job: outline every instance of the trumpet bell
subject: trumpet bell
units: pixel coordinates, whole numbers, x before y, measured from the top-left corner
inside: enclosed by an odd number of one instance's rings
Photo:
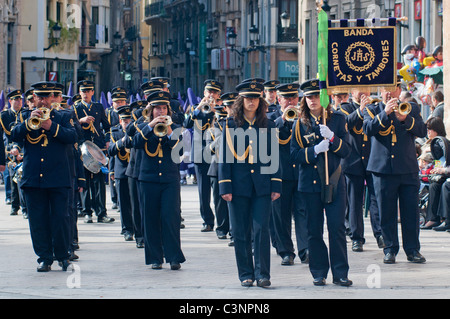
[[[369,103],[370,104],[376,104],[381,102],[381,99],[376,98],[372,98],[371,96]]]
[[[284,116],[287,122],[288,121],[293,121],[299,117],[299,111],[297,109],[291,108],[286,110],[285,109]]]
[[[399,103],[398,108],[398,110],[399,114],[403,115],[407,115],[411,112],[412,108],[411,104],[406,102],[402,103]]]
[[[171,118],[170,116],[166,116],[165,121],[164,123],[159,123],[155,125],[153,129],[156,136],[161,137],[166,136],[168,133],[168,127],[173,123]]]

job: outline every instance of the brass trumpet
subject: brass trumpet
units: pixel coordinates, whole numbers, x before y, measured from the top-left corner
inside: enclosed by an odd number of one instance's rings
[[[214,111],[214,108],[216,104],[215,99],[211,97],[208,102],[204,102],[202,103],[198,106],[200,110],[204,113],[209,113]]]
[[[41,127],[41,123],[44,121],[48,120],[50,117],[50,112],[51,110],[45,107],[40,107],[42,108],[37,108],[42,111],[42,116],[40,117],[36,116],[30,117],[28,121],[28,125],[31,129],[36,130],[40,129]]]
[[[381,102],[382,100],[377,98],[369,97],[369,104],[376,104]]]
[[[402,103],[398,101],[398,106],[394,109],[401,115],[407,115],[411,112],[412,108],[411,104],[406,102],[404,102]]]
[[[283,114],[286,121],[290,121],[291,122],[298,118],[299,116],[299,110],[295,108],[289,108],[285,110]]]
[[[155,135],[159,137],[161,137],[166,136],[168,132],[168,128],[173,122],[172,123],[172,118],[169,116],[165,116],[165,122],[156,124],[153,129]]]

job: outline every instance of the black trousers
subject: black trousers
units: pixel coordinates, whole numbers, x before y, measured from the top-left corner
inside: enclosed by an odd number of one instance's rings
[[[228,203],[230,211],[230,222],[233,228],[234,247],[239,279],[241,281],[249,279],[256,280],[265,278],[270,279],[270,233],[269,229],[271,210],[271,199],[270,195],[260,196],[256,196],[256,192],[253,190],[253,197],[247,197],[240,196],[233,194],[232,201]],[[254,253],[252,254],[252,247]]]
[[[200,213],[203,220],[203,224],[206,225],[214,226],[214,215],[211,208],[210,204],[211,200],[211,187],[210,176],[208,176],[209,164],[195,164],[195,170],[197,181],[199,197],[200,207]]]
[[[308,238],[306,212],[305,209],[300,192],[298,190],[298,180],[283,180],[282,185],[282,192],[280,198],[273,202],[272,203],[272,225],[273,229],[272,234],[272,239],[274,247],[276,248],[277,254],[283,257],[290,255],[295,257],[294,246],[292,238],[292,219],[294,217],[297,244],[297,248],[301,259],[305,253],[308,247]]]
[[[86,187],[83,191],[81,195],[82,207],[82,212],[86,215],[92,215],[93,211],[94,211],[98,218],[102,218],[106,216],[106,190],[105,179],[104,174],[100,171],[99,173],[95,174],[85,169]]]
[[[121,179],[117,178],[113,181],[110,181],[110,183],[115,183],[115,187],[117,192],[117,196],[119,204],[121,221],[122,229],[121,234],[128,233],[134,234],[134,227],[131,202],[129,182],[127,178]]]
[[[215,208],[216,220],[217,223],[216,230],[217,235],[227,235],[230,231],[229,215],[227,203],[220,195],[219,192],[218,178],[214,176],[209,177],[211,181],[211,185],[213,196],[213,200]]]
[[[447,224],[450,224],[450,181],[446,181],[442,186],[441,190],[440,203],[438,210],[438,215],[445,219]]]
[[[309,267],[313,278],[323,277],[326,278],[329,270],[331,268],[332,275],[335,279],[347,277],[349,268],[348,262],[346,241],[345,228],[346,198],[344,177],[341,176],[338,187],[338,192],[333,202],[327,204],[323,204],[320,193],[301,193],[303,198],[307,214],[308,236],[309,260]],[[329,247],[325,244],[323,236],[324,232],[324,213],[325,211],[328,234],[328,239]]]
[[[69,230],[70,226],[69,205],[69,193],[72,188],[32,188],[24,187],[23,191],[28,207],[28,218],[33,248],[38,258],[38,263],[44,262],[50,266],[53,262],[53,256],[59,261],[67,260],[69,256]]]
[[[142,205],[140,205],[140,194],[138,184],[138,180],[134,178],[128,177],[128,182],[130,194],[130,202],[133,220],[134,228],[135,240],[138,244],[144,242],[143,231],[143,226],[142,222],[143,216],[142,209]]]
[[[417,173],[392,175],[373,173],[374,185],[377,196],[377,200],[380,211],[380,223],[383,237],[386,247],[383,249],[385,254],[389,252],[395,255],[399,252],[398,223],[398,206],[400,210],[401,229],[402,233],[403,249],[407,255],[420,250],[419,233],[419,209],[418,205],[419,187],[419,178]]]
[[[173,195],[180,191],[180,185],[179,181],[167,183],[158,183],[139,181],[141,203],[143,210],[143,223],[145,243],[145,264],[163,263],[164,257],[167,263],[174,262],[182,263],[186,260],[181,249],[180,230],[181,216],[179,210],[179,206],[178,197]]]
[[[367,185],[369,201],[370,220],[373,234],[376,239],[381,236],[380,216],[377,201],[373,184],[373,178],[371,172],[366,172],[366,176],[347,174],[345,174],[347,189],[348,207],[349,213],[350,239],[365,242],[364,231],[364,218],[363,213],[365,186],[365,181]]]
[[[441,201],[442,193],[442,189],[444,189],[443,184],[445,183],[433,182],[429,184],[429,196],[427,210],[427,214],[426,218],[428,222],[429,221],[440,222],[439,208]]]

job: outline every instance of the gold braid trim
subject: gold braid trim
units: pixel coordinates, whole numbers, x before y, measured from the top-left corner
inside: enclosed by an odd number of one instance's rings
[[[384,131],[380,131],[379,134],[382,136],[389,136],[387,135],[392,134],[392,142],[395,143],[397,142],[397,140],[395,132],[395,128],[392,124],[388,129]]]
[[[211,126],[209,122],[202,126],[201,127],[198,123],[198,120],[196,119],[194,119],[194,122],[197,128],[203,131],[210,128]]]
[[[128,162],[130,158],[130,153],[127,152],[125,155],[121,155],[120,152],[117,154],[119,159],[123,161],[127,161]]]
[[[148,149],[147,143],[145,143],[145,150],[148,156],[153,157],[159,156],[157,157],[163,157],[162,146],[161,148],[161,143],[159,143],[157,148],[155,152],[153,153],[151,153]]]
[[[253,156],[252,154],[248,155],[250,154],[248,153],[252,153],[252,149],[251,145],[249,145],[243,155],[241,156],[238,155],[235,150],[233,144],[231,140],[231,137],[229,132],[228,123],[226,125],[225,131],[226,129],[226,138],[227,144],[234,157],[239,161],[244,161],[248,156],[249,158],[249,163],[253,164]]]
[[[299,144],[301,148],[304,148],[301,138],[300,125],[300,121],[297,121],[297,124],[295,132],[296,140],[298,144]]]
[[[292,135],[288,136],[290,137],[284,140],[280,139],[279,136],[279,129],[276,130],[277,134],[276,135],[278,139],[279,144],[281,145],[285,145],[289,143],[291,139]]]
[[[28,134],[27,133],[26,137],[29,143],[33,144],[37,144],[38,143],[43,139],[44,139],[43,145],[42,146],[46,147],[48,144],[48,139],[46,135],[47,134],[42,134],[38,137],[37,138],[33,138]]]

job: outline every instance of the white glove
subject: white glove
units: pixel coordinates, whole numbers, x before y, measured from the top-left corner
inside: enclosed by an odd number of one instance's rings
[[[317,154],[328,151],[329,147],[329,140],[325,140],[325,139],[318,144],[314,146],[314,152]]]
[[[323,137],[329,140],[331,140],[333,138],[334,134],[327,126],[321,124],[319,125],[320,129],[320,133],[322,136]]]

